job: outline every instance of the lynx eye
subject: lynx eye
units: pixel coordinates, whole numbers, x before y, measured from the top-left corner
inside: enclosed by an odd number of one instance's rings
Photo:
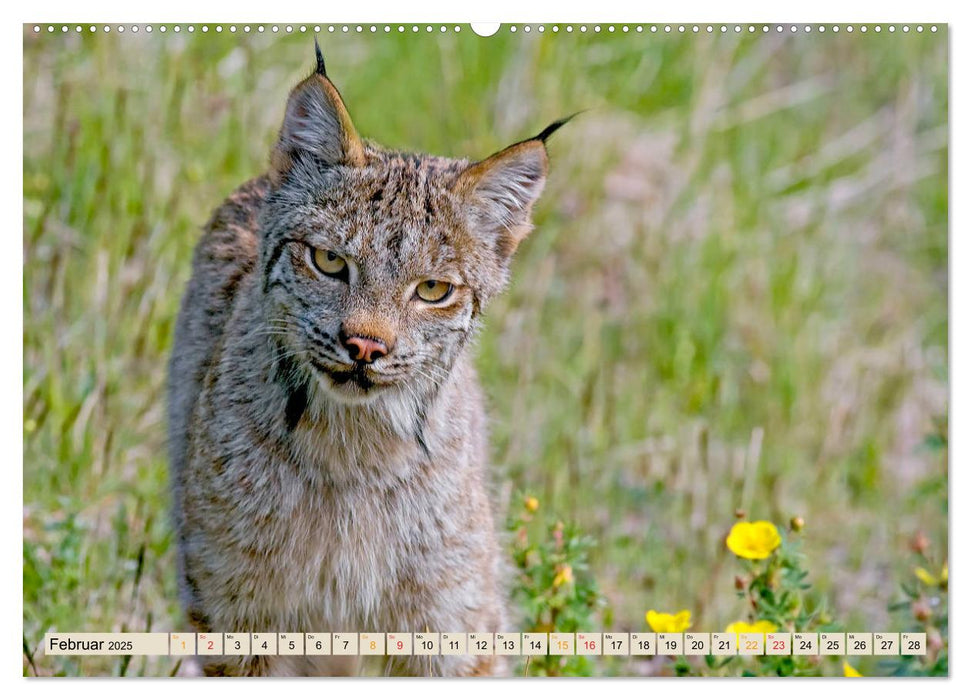
[[[347,264],[346,260],[332,251],[317,249],[312,249],[312,257],[314,265],[319,271],[328,276],[344,278],[347,272]]]
[[[443,301],[450,296],[453,290],[453,285],[447,282],[435,280],[427,280],[420,283],[416,289],[416,294],[421,300],[431,303],[439,302]]]

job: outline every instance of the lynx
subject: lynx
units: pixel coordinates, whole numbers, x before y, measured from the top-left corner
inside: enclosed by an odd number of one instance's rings
[[[267,173],[239,187],[214,213],[197,248],[176,328],[168,381],[170,455],[180,595],[189,622],[200,632],[500,632],[509,630],[503,571],[487,474],[487,425],[469,349],[488,302],[507,285],[510,258],[531,228],[531,210],[543,188],[549,167],[545,140],[567,120],[555,122],[539,134],[477,162],[390,151],[359,137],[317,47],[317,69],[291,91]],[[233,655],[229,647],[221,657],[199,657],[206,673],[215,675],[322,675],[358,673],[353,657]],[[503,657],[438,655],[389,658],[387,672],[425,675],[499,675]]]

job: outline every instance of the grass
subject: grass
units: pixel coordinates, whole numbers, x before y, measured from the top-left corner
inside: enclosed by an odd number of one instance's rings
[[[460,34],[322,35],[329,71],[343,92],[360,132],[390,146],[451,155],[486,155],[576,110],[589,109],[551,142],[552,170],[533,234],[518,252],[510,292],[492,306],[477,361],[489,399],[498,493],[532,492],[545,510],[575,521],[600,542],[590,562],[608,601],[603,629],[644,630],[644,610],[692,609],[696,630],[720,630],[741,613],[723,540],[739,507],[755,518],[806,519],[805,549],[816,585],[830,597],[836,618],[860,630],[887,628],[899,578],[909,575],[905,542],[920,529],[942,554],[947,550],[947,458],[921,447],[947,415],[947,34],[738,36],[510,34],[481,39],[464,27]],[[313,65],[310,37],[261,34],[46,35],[24,32],[24,674],[169,674],[173,659],[46,658],[39,651],[44,631],[171,630],[183,627],[176,602],[165,458],[164,377],[175,315],[200,227],[227,192],[264,168],[288,90]]]

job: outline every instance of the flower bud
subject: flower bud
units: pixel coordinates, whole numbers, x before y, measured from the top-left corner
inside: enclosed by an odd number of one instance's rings
[[[794,532],[800,532],[804,528],[805,522],[803,518],[799,516],[794,516],[790,521],[790,529]]]
[[[932,612],[930,607],[925,600],[922,598],[914,601],[911,607],[914,618],[922,622],[927,621],[931,616]]]
[[[533,513],[537,511],[539,507],[539,503],[538,499],[532,496],[530,496],[525,499],[524,506],[527,511]]]
[[[736,590],[740,591],[744,591],[748,586],[748,581],[740,575],[736,575],[734,579],[734,586]]]
[[[735,510],[735,517],[739,519],[745,519],[746,517],[746,513],[744,509],[740,508],[739,508]]]
[[[925,556],[925,555],[930,543],[926,536],[921,532],[917,532],[911,540],[909,545],[911,550],[918,555]]]

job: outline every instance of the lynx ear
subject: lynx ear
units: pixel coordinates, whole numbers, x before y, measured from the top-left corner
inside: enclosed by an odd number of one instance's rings
[[[547,176],[549,163],[545,143],[546,139],[570,118],[553,123],[537,136],[508,147],[484,160],[473,164],[461,173],[451,190],[461,197],[471,212],[471,224],[476,231],[493,239],[500,255],[504,260],[509,258],[532,228],[530,217],[532,207],[542,192]]]
[[[361,166],[365,163],[364,146],[354,127],[343,101],[337,89],[326,75],[323,58],[318,47],[317,52],[317,67],[314,73],[295,87],[290,94],[278,140],[271,155],[270,177],[274,185],[279,184],[293,166],[295,160],[301,152],[315,156],[326,164]]]

